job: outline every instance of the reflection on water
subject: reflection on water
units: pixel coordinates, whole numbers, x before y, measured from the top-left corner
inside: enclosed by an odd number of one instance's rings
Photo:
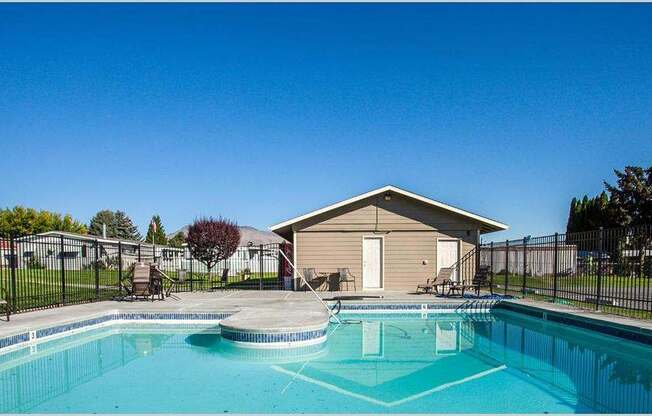
[[[439,315],[426,319],[393,317],[389,319],[364,318],[360,324],[332,326],[327,344],[283,351],[238,348],[211,332],[190,333],[186,330],[101,329],[51,342],[32,350],[22,350],[0,357],[0,412],[297,412],[611,412],[652,412],[652,366],[650,348],[502,311],[484,315]],[[140,400],[152,396],[157,400]]]

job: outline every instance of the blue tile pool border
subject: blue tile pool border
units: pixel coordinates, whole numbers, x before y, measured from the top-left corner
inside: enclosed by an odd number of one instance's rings
[[[144,312],[114,312],[108,314],[78,321],[65,323],[23,332],[0,338],[0,350],[26,343],[30,341],[35,341],[57,335],[114,321],[199,321],[216,321],[224,319],[234,314],[234,312]]]
[[[281,332],[268,332],[270,333],[259,332],[241,331],[230,328],[222,327],[221,332],[222,337],[229,340],[242,343],[261,344],[292,343],[297,343],[315,340],[326,337],[327,332],[327,327],[320,329],[303,331]]]
[[[441,311],[448,313],[471,312],[475,310],[501,309],[523,314],[532,317],[581,328],[631,341],[652,345],[652,331],[648,329],[591,318],[529,305],[524,305],[498,299],[477,299],[459,303],[343,303],[340,310],[345,313],[380,313],[385,312],[411,314],[425,314],[430,315],[434,312]],[[0,350],[57,335],[114,321],[219,321],[232,315],[236,312],[115,312],[83,320],[32,330],[28,330],[0,338]],[[222,328],[223,337],[238,342],[266,344],[300,342],[318,339],[326,336],[326,328],[280,333],[254,333]]]
[[[496,309],[500,309],[518,313],[539,319],[571,326],[578,328],[590,330],[594,332],[648,345],[652,345],[652,331],[647,329],[634,326],[627,326],[616,323],[584,316],[580,316],[570,313],[554,311],[530,305],[523,305],[510,302],[500,302],[493,307]]]
[[[430,303],[426,302],[418,303],[364,303],[360,304],[350,303],[342,303],[340,311],[345,312],[373,312],[386,311],[409,312],[421,313],[421,312],[444,311],[449,312],[465,311],[479,309],[491,309],[501,300],[497,299],[479,299],[477,300],[467,300],[463,302],[449,303]]]

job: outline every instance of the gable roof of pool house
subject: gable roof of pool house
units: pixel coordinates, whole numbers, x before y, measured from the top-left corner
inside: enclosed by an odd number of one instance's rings
[[[310,220],[323,215],[328,215],[328,213],[376,196],[381,196],[391,198],[392,194],[398,195],[422,204],[435,210],[443,211],[478,223],[481,233],[486,233],[506,230],[510,227],[503,223],[471,212],[403,189],[392,185],[387,185],[327,206],[287,220],[271,226],[270,230],[279,235],[291,241],[293,232],[293,227],[302,222]]]
[[[315,284],[321,286],[326,285],[332,290],[368,290],[404,290],[413,288],[435,274],[443,267],[451,267],[473,250],[479,243],[481,234],[508,229],[507,225],[500,222],[391,185],[387,185],[277,224],[269,228],[274,232],[293,243],[295,280],[298,269],[317,277]]]

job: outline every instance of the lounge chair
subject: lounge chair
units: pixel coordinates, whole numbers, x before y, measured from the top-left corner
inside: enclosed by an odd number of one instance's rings
[[[356,277],[351,273],[349,268],[339,268],[338,270],[339,276],[338,285],[339,287],[342,283],[346,283],[346,289],[348,292],[349,288],[349,283],[352,282],[354,287],[354,291],[357,291],[356,282]],[[337,288],[341,289],[341,287]]]
[[[459,283],[453,282],[449,287],[447,297],[456,292],[463,297],[466,290],[468,289],[475,290],[476,296],[480,296],[480,289],[483,287],[489,287],[492,293],[492,288],[489,279],[489,270],[490,270],[488,266],[480,266],[476,272],[471,282],[467,284],[463,282]]]
[[[0,288],[0,294],[4,296],[0,299],[0,307],[3,307],[5,311],[7,321],[11,320],[10,319],[10,315],[11,311],[10,303],[7,301],[8,297],[7,292],[5,288]]]
[[[153,294],[154,296],[151,274],[151,268],[149,264],[140,262],[134,264],[132,273],[131,292],[132,299],[140,297],[147,298],[151,297],[152,302],[154,299]]]
[[[442,288],[442,292],[443,294],[444,287],[451,284],[451,277],[453,273],[454,269],[449,267],[442,267],[435,278],[426,280],[426,283],[417,285],[416,293],[420,293],[421,290],[425,293],[433,293],[440,294],[438,287]]]

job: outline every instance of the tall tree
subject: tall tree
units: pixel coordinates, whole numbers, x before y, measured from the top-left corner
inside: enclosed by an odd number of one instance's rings
[[[611,185],[605,181],[604,184],[611,197],[610,204],[613,211],[613,218],[619,226],[632,226],[652,224],[652,166],[645,168],[632,166],[628,166],[622,171],[614,170],[617,180],[616,185]]]
[[[168,241],[166,235],[160,216],[157,214],[152,216],[145,239],[146,242],[160,245],[164,245],[168,244]]]
[[[623,171],[613,170],[618,180],[615,186],[604,181],[604,185],[610,194],[610,209],[613,220],[619,226],[633,227],[640,226],[649,226],[652,222],[652,166],[645,168],[633,166],[627,166]],[[626,239],[623,244],[638,251],[638,272],[640,277],[645,274],[646,262],[646,252],[652,244],[649,232],[634,232],[631,239]]]
[[[577,202],[577,198],[573,197],[571,201],[567,223],[566,232],[569,233],[575,232],[577,226],[576,222]]]
[[[98,236],[102,236],[103,225],[106,225],[106,237],[133,240],[141,240],[141,235],[131,219],[122,211],[100,210],[91,220],[89,226],[89,234]]]
[[[601,227],[607,228],[614,225],[610,213],[609,198],[606,192],[604,192],[590,199],[586,194],[581,200],[573,198],[570,205],[569,214],[566,231],[568,233],[597,230]]]
[[[115,220],[115,214],[113,211],[104,209],[98,212],[91,218],[88,228],[88,233],[95,236],[103,236],[103,227],[106,226],[106,237],[115,237],[115,232],[114,228]]]
[[[238,247],[241,237],[239,227],[233,222],[222,218],[214,219],[209,217],[199,219],[189,226],[186,240],[189,250],[193,257],[206,265],[209,273],[214,266],[221,260],[225,260],[234,254]]]
[[[138,229],[131,219],[125,212],[119,210],[115,212],[116,226],[117,238],[122,238],[132,240],[141,240],[142,238],[141,234],[139,233]]]
[[[40,233],[50,231],[59,231],[86,234],[87,230],[86,226],[82,223],[74,219],[68,214],[62,215],[58,213],[42,210],[38,211],[34,209],[17,206],[11,209],[8,208],[0,210],[0,236],[7,237],[12,235],[16,236]]]

